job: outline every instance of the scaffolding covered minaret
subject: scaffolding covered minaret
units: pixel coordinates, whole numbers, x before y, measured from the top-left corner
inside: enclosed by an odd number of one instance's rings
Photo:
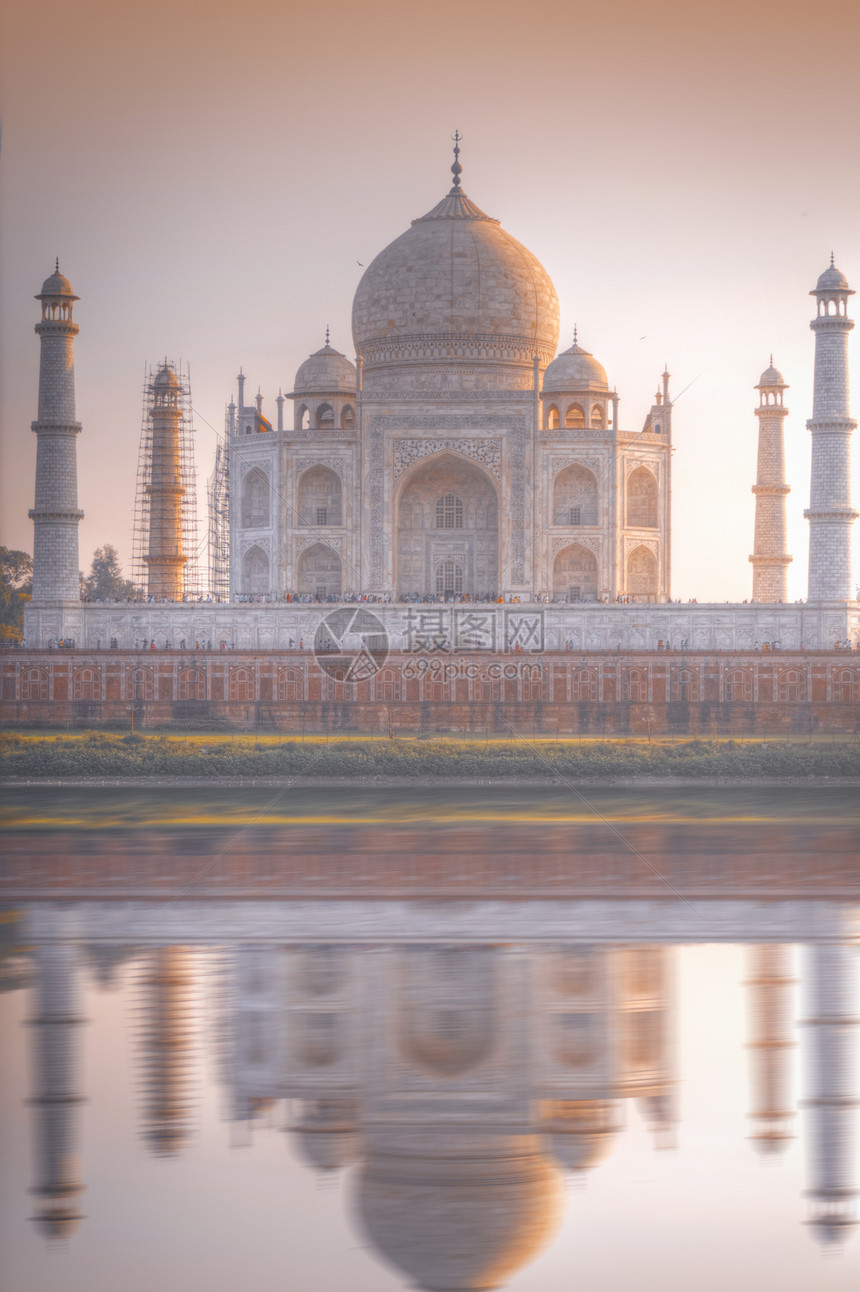
[[[188,377],[165,359],[154,376],[148,369],[145,385],[134,531],[134,577],[154,600],[176,601],[199,592],[197,568],[196,497],[190,388]]]

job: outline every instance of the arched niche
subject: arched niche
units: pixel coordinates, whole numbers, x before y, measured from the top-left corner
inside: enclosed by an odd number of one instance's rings
[[[261,594],[266,593],[270,590],[269,579],[269,559],[266,553],[258,546],[254,546],[245,553],[242,564],[242,582],[243,592],[247,594]]]
[[[342,407],[340,418],[340,425],[342,429],[352,429],[355,424],[355,411],[352,404],[347,403]]]
[[[580,544],[572,543],[558,552],[553,563],[553,594],[557,597],[565,598],[571,601],[594,601],[597,597],[598,571],[596,555]]]
[[[491,948],[438,947],[434,948],[410,948],[401,953],[398,980],[402,987],[398,1023],[398,1047],[403,1058],[413,1067],[438,1077],[449,1078],[463,1074],[487,1057],[493,1046],[496,1011],[494,973],[495,957]]]
[[[481,467],[457,454],[448,452],[414,466],[401,485],[396,508],[397,595],[428,594],[459,592],[496,597],[499,572],[499,540],[498,495],[494,481]]]
[[[269,526],[271,515],[270,497],[271,493],[269,478],[260,468],[255,467],[247,473],[242,485],[241,516],[241,524],[243,528],[261,528]]]
[[[627,591],[638,598],[652,600],[658,595],[658,573],[657,560],[653,552],[641,544],[631,551],[627,563]]]
[[[555,525],[598,525],[598,499],[597,480],[592,472],[580,464],[574,463],[559,472],[553,484],[553,520]]]
[[[565,417],[565,426],[568,428],[584,428],[586,424],[584,408],[580,403],[576,402],[567,407]]]
[[[558,408],[554,405],[550,405],[547,411],[546,420],[546,425],[547,429],[552,430],[558,429],[560,425],[560,417]]]
[[[643,466],[636,469],[628,476],[626,484],[626,523],[628,527],[639,528],[656,528],[658,524],[658,485],[655,477],[649,469]]]
[[[317,407],[315,421],[316,427],[320,428],[333,427],[335,424],[335,419],[333,407],[330,403],[324,402]]]
[[[342,565],[341,558],[335,550],[321,543],[316,543],[302,551],[298,561],[297,582],[298,592],[320,597],[337,596],[342,592]]]
[[[317,465],[304,472],[299,479],[297,500],[298,506],[297,524],[317,528],[331,526],[340,526],[342,522],[342,483],[336,472],[322,465]]]

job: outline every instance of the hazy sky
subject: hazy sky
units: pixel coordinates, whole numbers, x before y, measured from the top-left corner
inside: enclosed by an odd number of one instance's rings
[[[384,0],[316,5],[151,0],[149,4],[3,0],[2,317],[2,543],[31,550],[38,350],[34,296],[57,256],[80,298],[76,349],[82,566],[106,540],[128,560],[144,365],[165,355],[191,363],[201,477],[209,473],[215,442],[240,364],[274,416],[274,397],[331,324],[333,344],[351,356],[350,311],[361,267],[448,191],[451,133],[462,130],[463,190],[543,261],[560,293],[563,346],[575,326],[619,390],[624,429],[639,430],[665,361],[675,394],[673,593],[684,598],[742,599],[750,593],[756,434],[754,387],[771,351],[789,383],[787,433],[792,596],[805,595],[812,348],[810,291],[833,250],[850,283],[860,282],[860,121],[855,94],[860,11],[856,1],[697,4],[606,0],[599,7],[562,0],[457,0],[419,6]]]

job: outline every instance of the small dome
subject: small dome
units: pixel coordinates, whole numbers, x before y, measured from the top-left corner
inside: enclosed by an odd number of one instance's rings
[[[548,367],[544,375],[543,388],[544,393],[557,392],[573,393],[589,390],[608,392],[608,380],[604,367],[575,341],[573,345],[567,350],[558,355]]]
[[[782,373],[773,365],[772,356],[770,365],[761,375],[758,385],[758,387],[785,386],[786,384]]]
[[[297,395],[346,395],[355,396],[357,384],[356,367],[343,354],[335,350],[327,341],[324,347],[310,355],[300,366],[296,374],[293,393]]]
[[[160,369],[153,381],[153,387],[160,389],[169,388],[178,389],[180,385],[179,379],[170,366],[165,363]]]
[[[817,282],[816,291],[838,290],[845,291],[851,291],[846,278],[835,266],[832,262],[819,277]]]
[[[59,272],[58,260],[54,272],[44,281],[41,291],[35,299],[40,299],[44,297],[64,297],[74,300],[78,300],[68,279]]]

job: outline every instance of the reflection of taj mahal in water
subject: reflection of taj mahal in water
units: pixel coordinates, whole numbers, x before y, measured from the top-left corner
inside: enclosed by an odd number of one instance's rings
[[[675,951],[667,945],[406,945],[357,946],[242,945],[220,953],[219,1039],[229,1118],[248,1126],[256,1117],[286,1125],[303,1159],[317,1171],[351,1168],[354,1209],[375,1250],[420,1289],[498,1288],[548,1243],[562,1217],[564,1176],[593,1170],[611,1154],[630,1100],[635,1100],[660,1149],[674,1147],[680,1118],[675,1029]],[[193,1105],[189,1074],[196,1044],[191,999],[201,971],[189,947],[94,947],[90,952],[63,937],[75,928],[58,911],[54,934],[36,948],[37,982],[33,1025],[36,1223],[46,1237],[70,1236],[79,1221],[83,1027],[82,992],[87,957],[104,986],[125,957],[139,956],[138,1049],[144,1141],[157,1153],[181,1153],[192,1127]],[[804,949],[807,1168],[810,1221],[819,1241],[839,1244],[855,1228],[856,948],[825,942]],[[747,948],[751,1144],[766,1157],[782,1152],[792,1136],[794,1120],[791,947],[772,943]]]

